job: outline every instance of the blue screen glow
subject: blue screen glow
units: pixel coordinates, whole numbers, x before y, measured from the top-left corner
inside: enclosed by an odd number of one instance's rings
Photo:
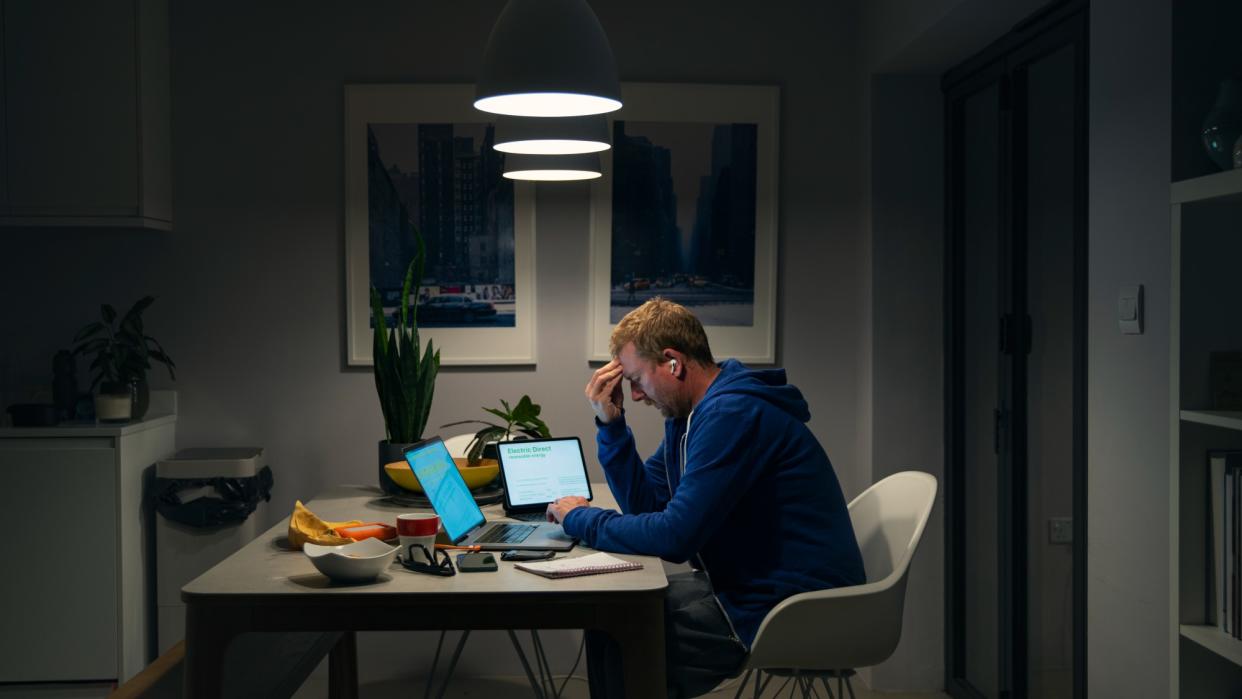
[[[455,543],[475,527],[483,523],[484,517],[442,441],[438,440],[406,452],[405,457],[436,512],[440,517],[447,535]]]

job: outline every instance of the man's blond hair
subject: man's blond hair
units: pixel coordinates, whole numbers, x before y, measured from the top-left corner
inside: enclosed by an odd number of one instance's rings
[[[633,343],[639,357],[651,361],[661,361],[664,348],[670,348],[681,352],[691,361],[707,366],[715,365],[704,328],[696,316],[683,306],[657,296],[650,299],[624,316],[612,332],[610,339],[610,353],[615,358],[628,343]]]

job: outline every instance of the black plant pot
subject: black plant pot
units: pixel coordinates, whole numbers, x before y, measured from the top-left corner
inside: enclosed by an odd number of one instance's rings
[[[489,459],[498,460],[499,458],[498,442],[487,442],[484,446],[481,452],[480,457],[484,459]]]
[[[404,460],[404,452],[426,440],[412,443],[392,443],[387,440],[378,441],[378,484],[383,492],[391,495],[400,494],[406,492],[388,476],[384,468],[386,464]]]
[[[131,382],[131,390],[133,403],[131,419],[136,421],[142,419],[148,411],[150,403],[150,392],[149,385],[144,377]]]

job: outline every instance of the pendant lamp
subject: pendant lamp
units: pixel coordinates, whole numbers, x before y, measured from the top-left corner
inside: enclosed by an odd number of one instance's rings
[[[528,154],[551,154],[560,155],[599,152],[610,148],[607,119],[604,115],[592,115],[576,117],[546,117],[540,118],[514,117],[501,115],[497,119],[496,124],[494,149],[505,153]]]
[[[504,159],[504,177],[516,180],[547,181],[565,181],[594,179],[601,176],[600,159],[596,152],[586,154],[552,155],[507,154]]]
[[[579,116],[612,112],[622,107],[617,67],[608,40],[598,19],[585,0],[509,0],[493,27],[485,52],[482,71],[476,85],[476,108],[485,112],[515,116],[544,117]]]

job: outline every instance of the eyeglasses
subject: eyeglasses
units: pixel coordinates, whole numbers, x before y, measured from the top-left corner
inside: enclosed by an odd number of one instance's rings
[[[433,548],[430,553],[424,545],[415,543],[410,545],[400,560],[403,567],[410,571],[446,577],[454,576],[457,572],[447,551]],[[416,556],[415,551],[416,547],[421,553],[421,557],[425,562],[415,562]]]

